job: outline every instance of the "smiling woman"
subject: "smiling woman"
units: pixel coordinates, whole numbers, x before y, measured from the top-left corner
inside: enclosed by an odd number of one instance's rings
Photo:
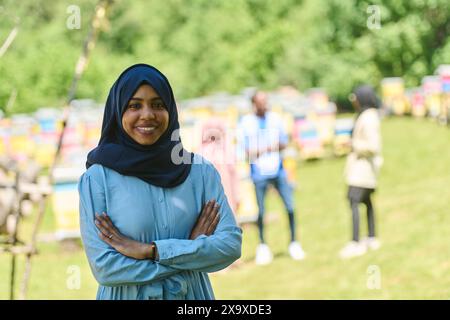
[[[182,149],[191,161],[179,163],[172,161],[172,150],[180,145],[182,141],[172,141],[171,136],[179,127],[177,110],[169,82],[161,72],[149,65],[137,64],[125,70],[112,87],[106,103],[99,145],[88,154],[87,170],[79,180],[81,235],[91,269],[100,286],[97,295],[97,299],[213,299],[214,295],[207,273],[222,270],[241,256],[242,231],[237,225],[223,189],[219,174],[212,164],[199,156]]]

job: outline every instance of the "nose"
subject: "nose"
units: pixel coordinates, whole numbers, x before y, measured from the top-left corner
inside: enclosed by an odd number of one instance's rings
[[[155,119],[156,117],[154,112],[150,106],[146,105],[142,108],[141,109],[140,118],[143,119]]]

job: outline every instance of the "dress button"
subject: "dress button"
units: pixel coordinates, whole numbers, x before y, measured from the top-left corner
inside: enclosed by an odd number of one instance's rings
[[[167,225],[164,224],[163,227],[165,229],[167,229]]]
[[[163,202],[163,199],[161,198],[159,198],[159,202]]]

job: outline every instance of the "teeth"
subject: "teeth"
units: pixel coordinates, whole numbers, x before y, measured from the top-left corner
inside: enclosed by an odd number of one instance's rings
[[[149,132],[155,129],[155,127],[138,127],[139,130],[141,130]]]

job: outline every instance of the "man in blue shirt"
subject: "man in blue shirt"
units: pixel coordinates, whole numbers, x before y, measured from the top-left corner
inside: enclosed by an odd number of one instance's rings
[[[256,195],[258,206],[258,226],[260,242],[256,252],[256,264],[267,264],[271,262],[274,257],[264,239],[264,219],[265,208],[264,204],[268,185],[272,185],[277,190],[281,197],[288,213],[291,241],[289,248],[289,252],[292,258],[296,260],[302,260],[305,254],[300,244],[296,239],[295,232],[295,220],[293,198],[293,191],[287,180],[287,174],[283,167],[280,151],[286,148],[288,141],[288,137],[283,127],[282,121],[275,113],[268,111],[267,102],[267,93],[258,90],[252,97],[252,102],[254,109],[254,113],[243,117],[240,124],[244,140],[244,146],[247,158],[249,160],[251,172],[251,178],[255,186]]]

